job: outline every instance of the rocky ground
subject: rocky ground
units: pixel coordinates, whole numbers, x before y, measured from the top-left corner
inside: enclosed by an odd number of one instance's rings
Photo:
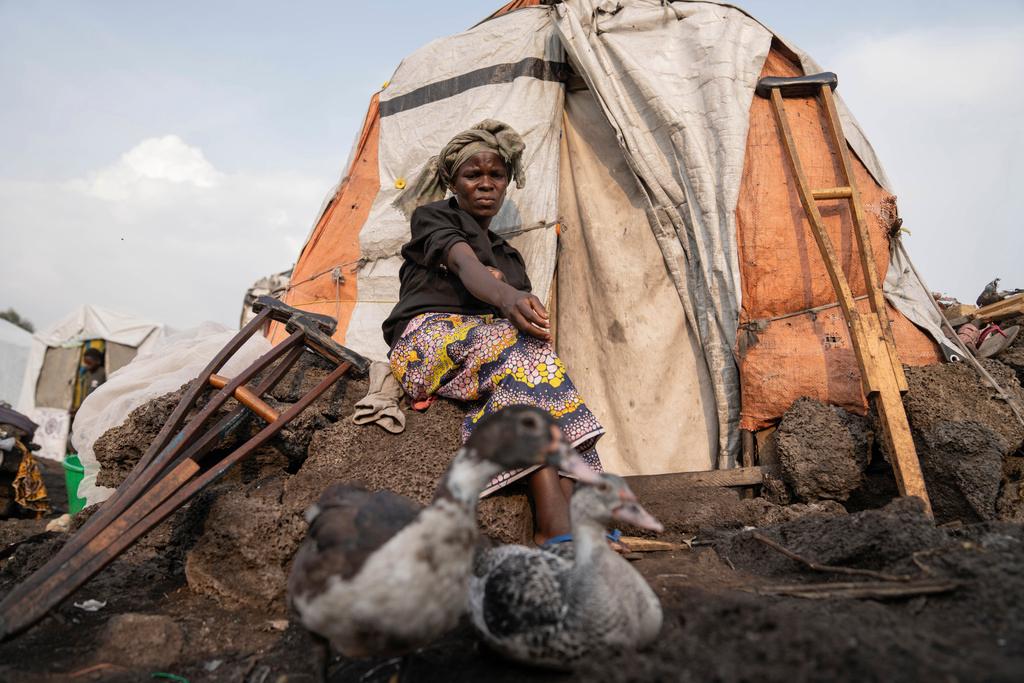
[[[466,626],[402,661],[331,661],[330,681],[419,681],[880,680],[1017,681],[1024,666],[1024,451],[1024,435],[1005,405],[964,364],[907,369],[911,390],[905,401],[937,518],[929,521],[914,500],[899,499],[872,416],[859,417],[804,399],[793,406],[763,449],[763,458],[778,465],[779,477],[756,499],[728,489],[694,488],[643,502],[666,524],[665,540],[695,540],[691,549],[642,555],[634,565],[658,591],[666,611],[665,627],[657,644],[642,652],[609,652],[569,676],[508,665],[480,645]],[[396,437],[374,427],[356,427],[347,420],[366,383],[344,379],[272,442],[157,528],[34,628],[0,646],[0,681],[137,681],[161,672],[196,681],[259,683],[317,680],[313,642],[289,617],[283,594],[289,562],[306,528],[301,513],[330,481],[346,480],[391,489],[426,503],[457,442],[459,407],[439,401],[426,414],[410,413],[406,432]],[[115,485],[127,474],[177,400],[172,394],[137,410],[95,444],[106,484]],[[38,523],[0,522],[0,595],[53,555],[67,535],[41,532]],[[506,542],[526,541],[532,524],[526,496],[514,490],[481,505],[481,524],[490,536]],[[308,358],[273,393],[279,407],[295,401],[326,369]],[[1019,399],[1024,339],[986,367]],[[107,604],[93,613],[74,606],[90,598]],[[853,575],[833,567],[870,571]],[[941,592],[915,594],[924,585]]]

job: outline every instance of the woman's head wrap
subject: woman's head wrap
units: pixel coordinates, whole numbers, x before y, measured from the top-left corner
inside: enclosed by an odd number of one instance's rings
[[[522,164],[522,154],[526,146],[519,134],[507,124],[493,119],[487,119],[456,135],[442,149],[440,154],[429,159],[418,178],[398,196],[393,205],[408,217],[420,205],[443,199],[452,182],[459,167],[475,154],[487,151],[493,152],[501,156],[518,188],[524,188],[526,179]]]

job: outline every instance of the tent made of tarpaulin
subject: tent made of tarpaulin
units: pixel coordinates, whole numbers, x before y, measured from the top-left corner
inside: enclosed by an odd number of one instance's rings
[[[163,333],[163,325],[134,316],[116,312],[96,306],[86,305],[80,307],[52,326],[34,334],[25,368],[18,409],[39,424],[35,440],[41,445],[40,455],[56,459],[63,458],[70,422],[70,414],[83,344],[92,341],[103,341],[105,350],[105,369],[108,376],[131,361],[139,351],[155,343]]]
[[[752,430],[771,424],[800,396],[810,396],[863,413],[866,408],[851,342],[806,220],[767,103],[753,95],[761,76],[821,72],[812,59],[735,6],[711,2],[565,0],[558,3],[513,2],[466,32],[432,42],[403,60],[389,82],[373,98],[351,157],[299,256],[285,300],[293,306],[339,318],[338,340],[376,359],[387,353],[379,326],[398,298],[399,249],[409,236],[408,221],[391,205],[397,195],[452,135],[487,117],[507,121],[525,137],[527,186],[511,189],[491,227],[523,252],[536,293],[556,310],[556,345],[587,402],[609,430],[600,451],[607,468],[627,475],[702,470],[735,465],[741,427]],[[902,361],[911,365],[937,362],[941,332],[927,293],[905,263],[889,254],[898,237],[895,197],[870,143],[839,97],[837,105],[860,185]],[[793,134],[813,186],[836,187],[838,159],[825,138],[823,112],[815,99],[791,102]],[[856,296],[866,293],[846,206],[825,211],[825,224]],[[275,327],[270,336],[279,341],[285,332]]]
[[[25,368],[32,342],[32,334],[20,327],[4,319],[0,319],[0,400],[15,405],[20,397]]]

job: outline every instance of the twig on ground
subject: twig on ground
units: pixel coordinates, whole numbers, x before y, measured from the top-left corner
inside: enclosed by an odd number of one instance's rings
[[[913,577],[905,575],[896,575],[872,570],[820,564],[812,561],[786,548],[777,542],[758,532],[752,532],[751,537],[776,551],[814,571],[872,577],[883,581],[898,582],[912,581]]]
[[[102,662],[82,668],[68,674],[69,679],[79,678],[104,671],[111,671],[124,672],[129,670],[124,667],[119,665],[106,662]]]
[[[759,595],[774,595],[812,599],[832,599],[836,598],[855,599],[877,599],[910,597],[948,592],[959,587],[960,582],[944,579],[926,579],[912,582],[904,582],[897,585],[892,582],[846,582],[807,584],[795,584],[762,586],[754,589]]]
[[[947,548],[940,547],[913,552],[911,558],[913,562],[926,576],[934,576],[934,569],[921,561],[921,557],[936,555],[942,553],[947,552]]]

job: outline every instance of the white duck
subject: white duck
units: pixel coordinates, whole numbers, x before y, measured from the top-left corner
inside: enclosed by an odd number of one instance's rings
[[[427,644],[455,626],[464,612],[477,535],[476,512],[478,496],[493,476],[505,470],[548,463],[587,479],[595,476],[565,443],[553,419],[544,410],[516,405],[480,421],[466,445],[457,453],[439,485],[433,501],[427,508],[390,491],[370,492],[354,485],[331,485],[305,514],[311,527],[294,560],[289,580],[289,600],[306,628],[328,640],[338,651],[349,657],[401,655]]]
[[[662,525],[642,508],[623,478],[605,472],[597,485],[579,487],[571,499],[574,560],[564,553],[521,546],[504,546],[478,553],[470,586],[470,612],[475,628],[486,643],[500,654],[527,664],[569,669],[580,659],[609,646],[642,647],[653,641],[662,627],[662,609],[656,594],[629,562],[608,546],[605,529],[615,520],[660,532]]]

